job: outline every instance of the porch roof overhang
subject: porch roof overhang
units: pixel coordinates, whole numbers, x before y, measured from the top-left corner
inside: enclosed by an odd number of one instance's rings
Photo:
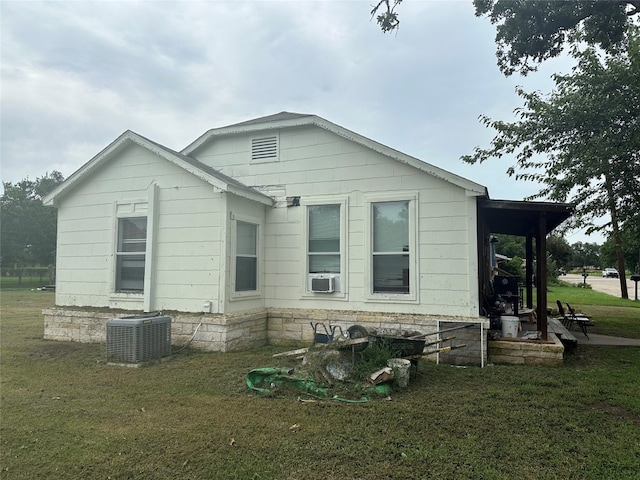
[[[560,224],[571,216],[575,209],[575,205],[566,203],[536,202],[503,200],[480,199],[479,204],[481,217],[491,232],[496,233],[520,236],[526,236],[538,230],[540,217],[544,216],[546,220],[546,230],[545,235],[557,228]]]

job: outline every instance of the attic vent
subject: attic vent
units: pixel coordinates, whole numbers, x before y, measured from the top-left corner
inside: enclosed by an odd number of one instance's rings
[[[278,161],[278,137],[274,135],[275,136],[256,138],[252,139],[251,148],[251,162],[261,162]]]

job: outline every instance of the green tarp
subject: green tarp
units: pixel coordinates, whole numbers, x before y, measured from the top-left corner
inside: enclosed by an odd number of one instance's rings
[[[287,386],[295,388],[308,395],[313,397],[351,403],[361,403],[370,400],[365,396],[356,400],[351,400],[334,395],[330,396],[328,387],[322,385],[318,385],[313,379],[307,376],[297,375],[292,369],[280,368],[270,368],[260,368],[251,370],[247,375],[246,381],[248,388],[254,391],[265,394],[274,392],[280,386]],[[365,394],[389,395],[392,391],[391,385],[386,384],[374,386],[356,386],[356,389]]]

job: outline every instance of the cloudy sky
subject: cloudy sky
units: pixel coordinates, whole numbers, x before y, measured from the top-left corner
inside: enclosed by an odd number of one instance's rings
[[[471,166],[461,163],[460,156],[471,152],[476,145],[487,146],[493,134],[477,121],[480,114],[508,121],[521,103],[515,92],[516,85],[549,93],[552,73],[569,71],[572,62],[565,57],[548,63],[531,76],[504,78],[495,64],[495,30],[488,20],[475,18],[472,0],[406,0],[401,6],[401,29],[395,34],[383,34],[369,14],[373,0],[311,1],[104,1],[42,2],[1,0],[0,4],[1,38],[1,180],[13,182],[57,170],[67,177],[128,128],[178,151],[207,130],[282,111],[315,114],[379,142],[487,186],[492,199],[520,199],[537,191],[538,185],[514,181],[504,173],[513,162],[508,158]],[[568,241],[602,241],[575,232],[566,236]]]

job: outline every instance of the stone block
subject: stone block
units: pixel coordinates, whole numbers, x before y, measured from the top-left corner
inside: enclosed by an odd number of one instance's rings
[[[263,324],[255,324],[249,327],[249,333],[250,335],[261,334],[265,332],[266,332],[266,326],[263,322]]]
[[[524,357],[520,356],[506,355],[490,355],[488,360],[490,363],[503,364],[511,364],[524,365]]]
[[[284,324],[284,331],[287,332],[302,332],[303,328],[303,326],[299,323],[288,323]]]
[[[283,330],[283,319],[280,317],[269,317],[267,324],[267,326],[268,330],[279,331]]]
[[[302,341],[302,335],[300,331],[286,331],[281,335],[281,339],[287,341]]]

